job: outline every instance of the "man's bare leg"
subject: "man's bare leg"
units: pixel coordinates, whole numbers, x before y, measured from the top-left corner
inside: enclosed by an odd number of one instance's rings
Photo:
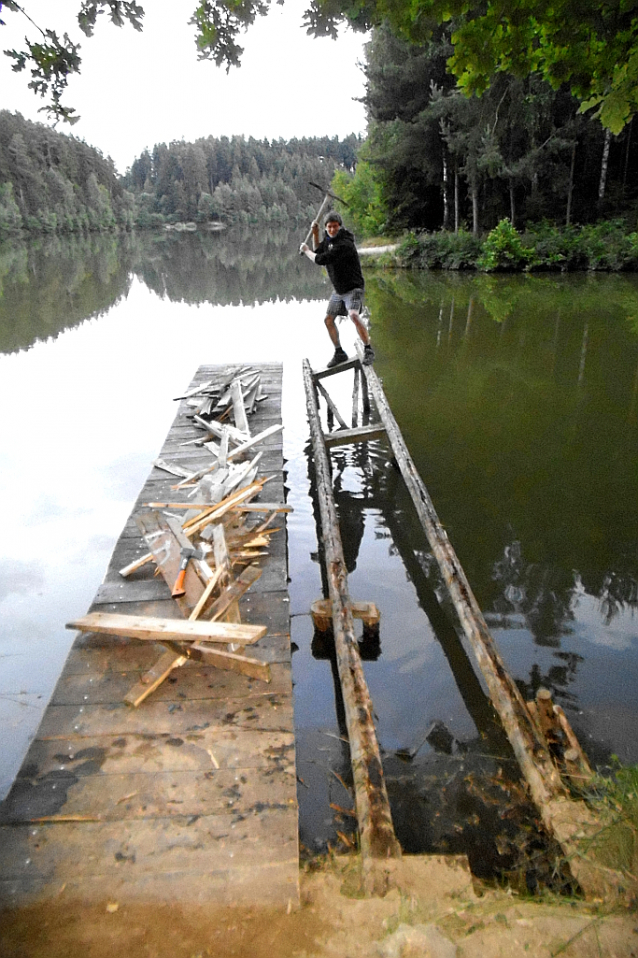
[[[352,310],[349,315],[353,323],[364,346],[370,344],[370,340],[368,332],[364,324],[361,320],[359,315],[356,311]]]
[[[334,316],[326,315],[324,322],[332,343],[336,348],[340,348],[340,339]]]

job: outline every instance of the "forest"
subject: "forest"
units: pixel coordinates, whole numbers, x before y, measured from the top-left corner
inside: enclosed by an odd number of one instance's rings
[[[495,227],[505,217],[518,229],[547,220],[566,226],[624,215],[634,225],[638,192],[638,144],[632,136],[632,121],[617,136],[603,128],[599,120],[579,111],[580,104],[565,84],[556,89],[535,73],[521,78],[501,72],[480,96],[464,96],[448,68],[452,50],[449,27],[441,27],[429,41],[420,45],[397,38],[387,26],[376,29],[366,51],[368,135],[362,147],[354,177],[341,170],[335,179],[335,191],[349,200],[356,230],[369,233],[406,230],[469,230],[476,236]]]
[[[208,137],[189,144],[182,141],[156,145],[135,159],[124,177],[118,176],[112,160],[80,140],[6,111],[0,111],[0,235],[24,230],[49,233],[156,227],[183,222],[236,224],[267,223],[278,226],[309,222],[323,197],[313,182],[326,189],[336,169],[353,170],[361,140],[353,134],[345,139],[323,137],[270,141],[240,137]]]

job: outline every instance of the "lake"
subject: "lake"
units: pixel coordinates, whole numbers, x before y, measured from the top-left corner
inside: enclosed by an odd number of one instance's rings
[[[301,369],[303,357],[318,369],[332,354],[322,321],[329,285],[324,274],[296,252],[300,236],[256,233],[55,237],[0,247],[0,314],[1,480],[5,531],[0,546],[0,600],[2,609],[0,708],[5,733],[0,761],[0,794],[6,794],[41,717],[74,636],[63,625],[87,610],[105,572],[110,553],[174,417],[176,398],[202,363],[284,362],[283,418],[288,494],[293,657],[301,841],[306,855],[351,841],[349,760],[330,644],[313,631],[309,605],[323,594]],[[527,698],[544,685],[565,709],[593,763],[638,762],[638,277],[631,275],[503,275],[416,273],[364,267],[378,373],[399,425],[510,671]],[[478,875],[513,866],[527,821],[515,767],[458,630],[437,569],[384,442],[333,450],[335,494],[353,598],[377,603],[382,613],[379,636],[360,636],[397,833],[406,851],[465,851]],[[351,408],[351,373],[330,389],[343,414]],[[350,324],[342,325],[342,344],[352,354],[354,337]]]

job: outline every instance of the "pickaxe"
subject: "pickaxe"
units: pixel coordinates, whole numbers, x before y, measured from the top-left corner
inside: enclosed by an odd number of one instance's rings
[[[332,192],[311,181],[308,184],[324,193],[324,198],[313,222],[317,221],[318,222],[330,204],[330,200],[335,200],[347,207],[350,205],[340,197]],[[305,244],[308,245],[312,236],[312,225],[304,241]]]
[[[178,575],[172,591],[172,597],[177,597],[185,595],[184,583],[187,566],[191,558],[202,558],[202,553],[194,547],[183,547],[181,550],[181,560]]]

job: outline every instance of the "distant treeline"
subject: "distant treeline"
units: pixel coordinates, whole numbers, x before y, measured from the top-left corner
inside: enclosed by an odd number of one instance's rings
[[[202,138],[193,143],[175,142],[157,145],[136,159],[124,179],[124,185],[135,197],[137,225],[144,226],[188,221],[202,223],[217,221],[228,225],[265,222],[281,225],[311,220],[323,198],[311,182],[327,188],[336,170],[353,171],[361,140],[353,134],[345,139],[321,137],[271,141],[240,137]]]
[[[240,137],[204,138],[193,143],[177,142],[156,145],[152,151],[144,151],[124,177],[118,176],[112,160],[84,142],[7,111],[0,111],[0,234],[22,231],[51,232],[145,228],[190,221],[203,224],[213,221],[229,225],[253,223],[294,224],[311,219],[323,198],[312,182],[327,188],[336,170],[353,170],[360,141],[354,134],[344,140],[324,137],[272,141]]]

